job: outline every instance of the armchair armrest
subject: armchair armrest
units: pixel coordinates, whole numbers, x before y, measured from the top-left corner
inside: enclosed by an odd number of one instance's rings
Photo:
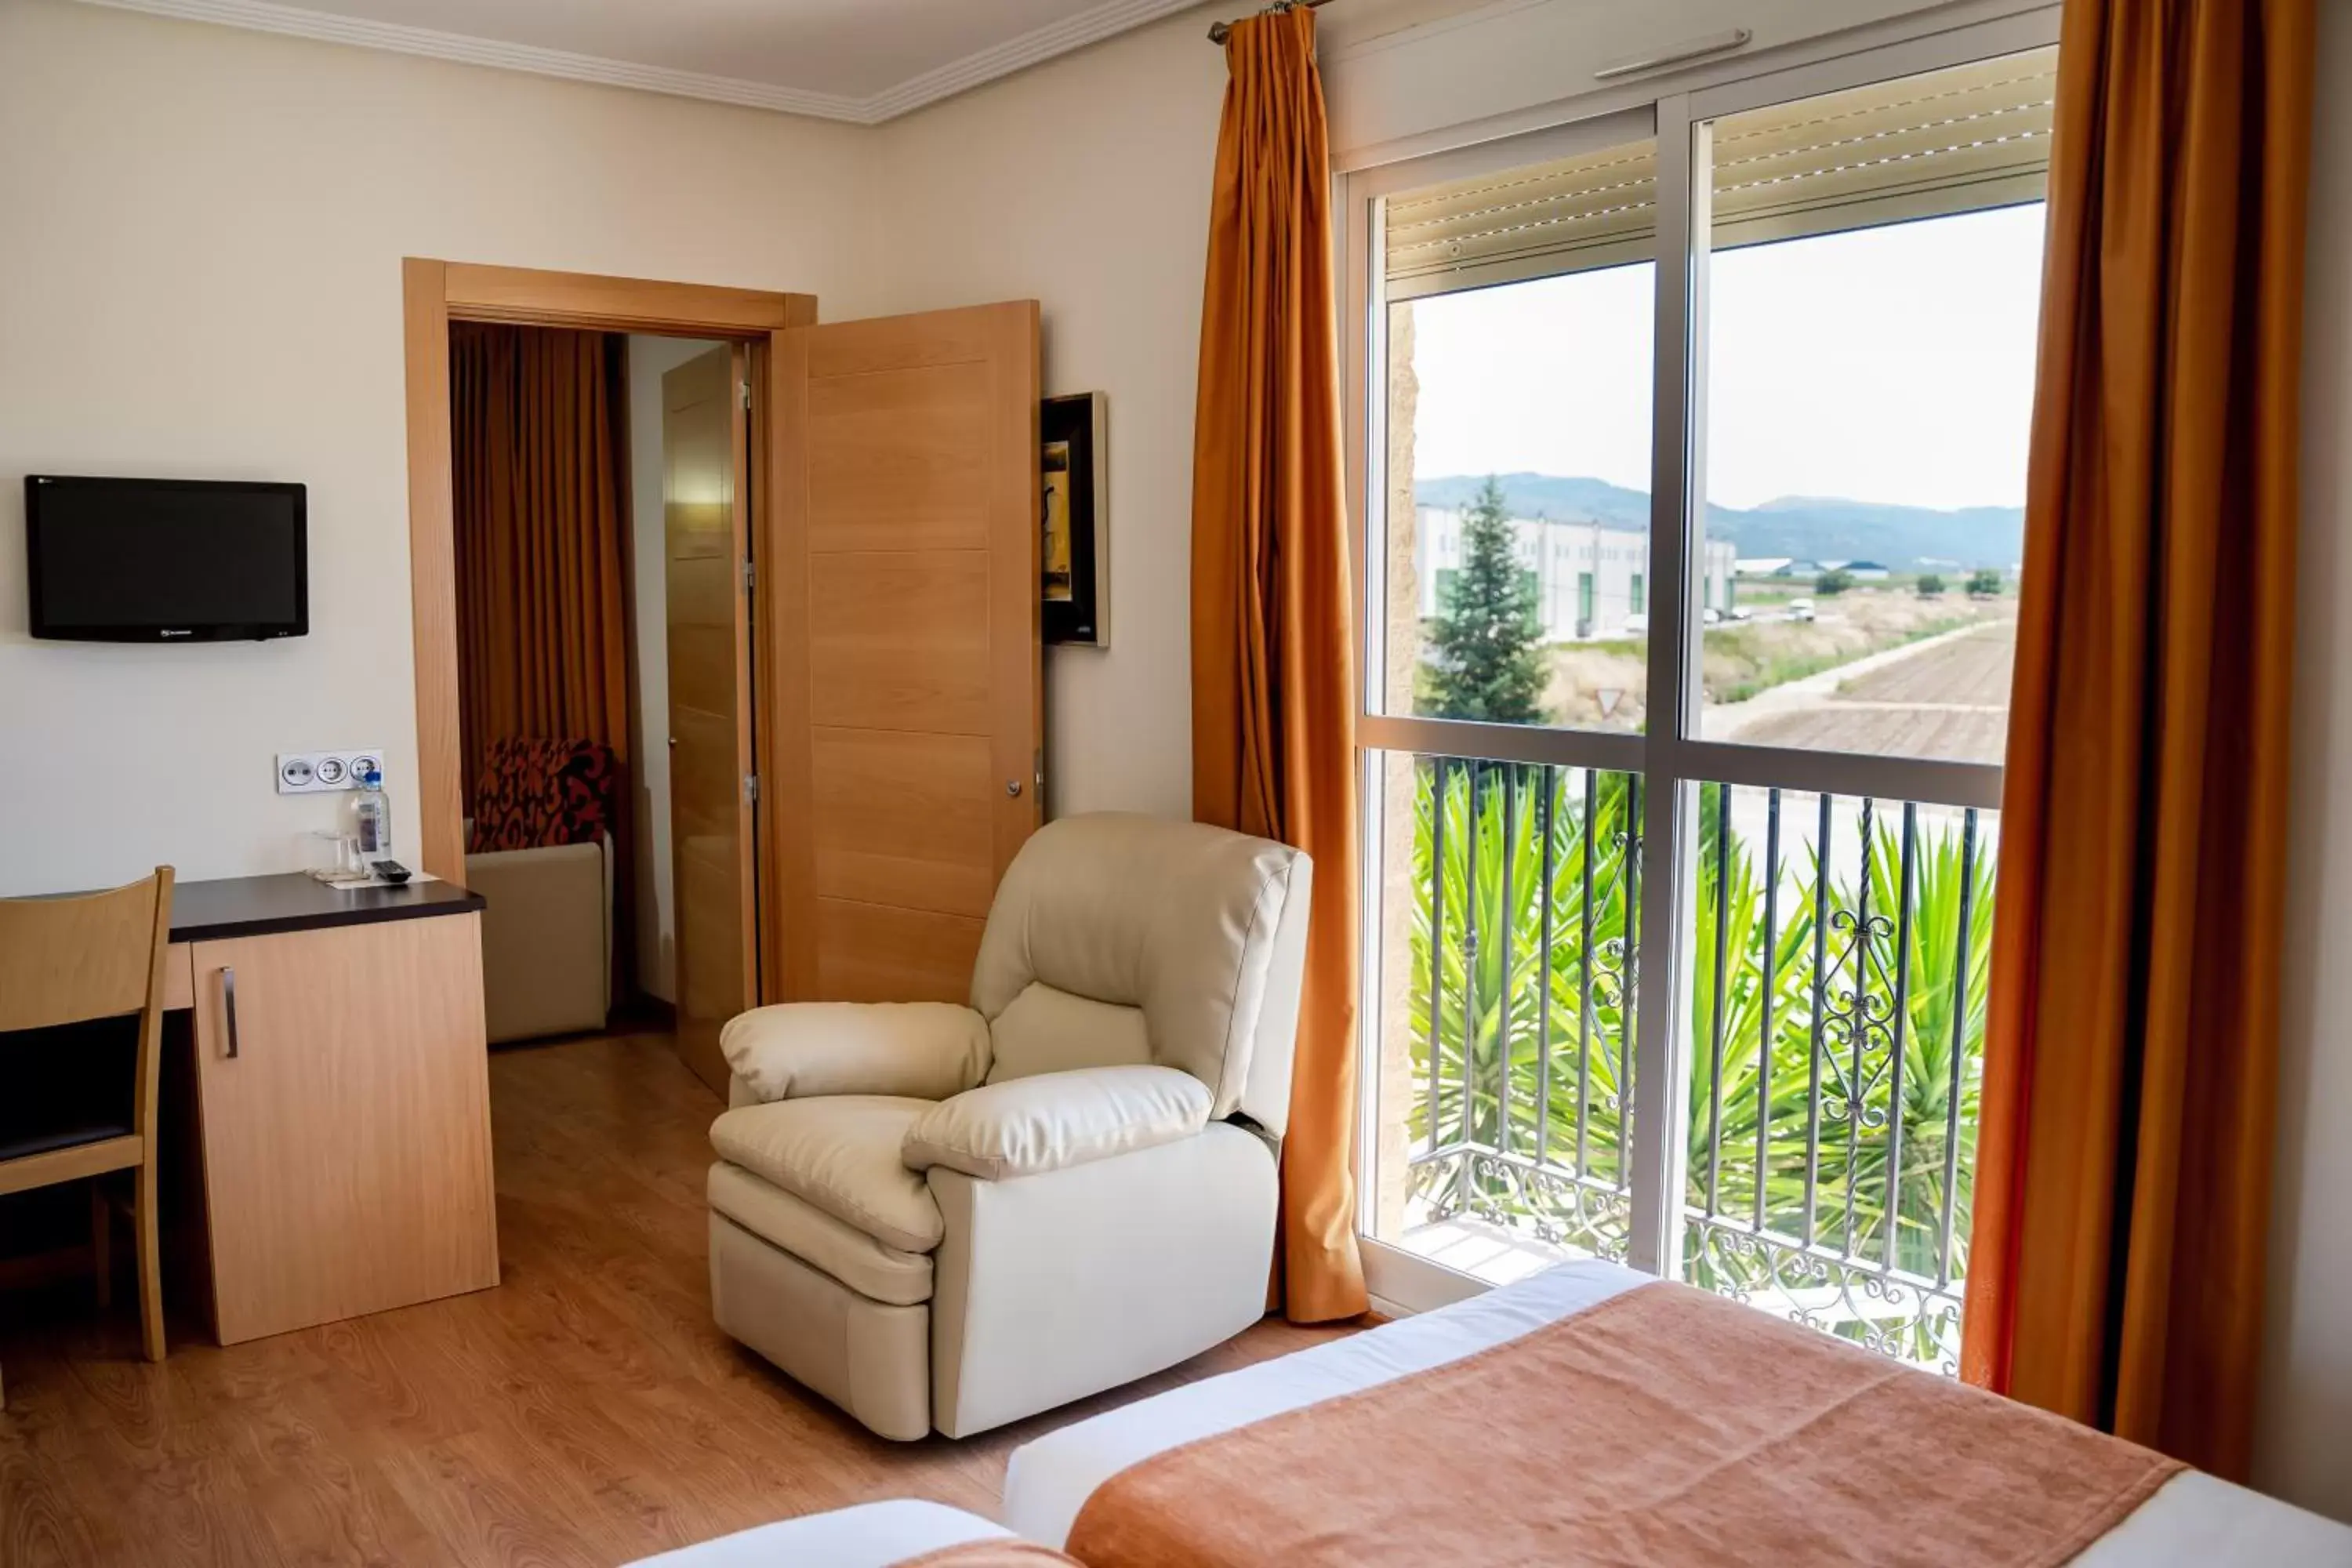
[[[737,1016],[721,1031],[719,1046],[732,1071],[761,1101],[864,1093],[943,1100],[981,1082],[990,1058],[990,1037],[984,1018],[971,1009],[945,1003],[804,1003],[765,1005]]]
[[[1206,1085],[1183,1070],[1158,1066],[1130,1065],[1045,1073],[989,1084],[952,1097],[916,1119],[902,1142],[901,1160],[911,1170],[947,1167],[983,1180],[1003,1180],[1061,1169],[1194,1136],[1206,1123],[1213,1097]]]

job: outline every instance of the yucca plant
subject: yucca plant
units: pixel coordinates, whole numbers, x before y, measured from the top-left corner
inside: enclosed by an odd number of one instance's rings
[[[1446,763],[1441,801],[1434,762],[1421,764],[1413,869],[1410,1013],[1415,1075],[1423,1087],[1411,1112],[1413,1139],[1428,1147],[1465,1146],[1535,1158],[1614,1184],[1624,1168],[1621,1122],[1631,1050],[1630,959],[1635,909],[1639,784],[1623,775],[1486,763]],[[1433,1180],[1454,1180],[1457,1196],[1429,1193],[1443,1209],[1459,1207],[1473,1180],[1457,1163],[1423,1168]],[[1512,1202],[1503,1184],[1486,1179],[1481,1205]]]
[[[1727,824],[1718,784],[1701,786],[1687,1149],[1691,1208],[1792,1238],[1809,1236],[1823,1252],[1935,1278],[1950,1224],[1951,1277],[1960,1275],[1968,1229],[1994,873],[1990,853],[1949,829],[1914,835],[1906,925],[1901,833],[1883,816],[1869,826],[1859,879],[1824,872],[1820,843],[1770,868],[1772,909],[1757,853]],[[1510,1174],[1532,1162],[1613,1188],[1625,1172],[1623,1109],[1632,1060],[1631,939],[1639,921],[1639,782],[1622,774],[1450,761],[1422,763],[1414,849],[1409,1023],[1418,1086],[1410,1129],[1421,1148],[1475,1152],[1423,1164],[1421,1192],[1440,1213],[1465,1209],[1528,1218],[1538,1231],[1591,1246],[1607,1243],[1572,1192]],[[1790,1268],[1790,1248],[1714,1246],[1722,1237],[1686,1227],[1686,1276],[1736,1292],[1828,1281],[1829,1267]],[[1898,938],[1904,939],[1899,1117],[1893,1058]]]

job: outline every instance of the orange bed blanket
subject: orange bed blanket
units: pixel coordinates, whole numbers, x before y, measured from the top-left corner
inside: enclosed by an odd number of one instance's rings
[[[1172,1568],[1178,1564],[1673,1563],[1783,1564],[2054,1564],[2065,1562],[2119,1522],[2181,1468],[2176,1461],[2040,1411],[1930,1375],[1709,1293],[1662,1282],[1643,1286],[1481,1353],[1162,1452],[1112,1478],[1087,1501],[1066,1547],[1090,1568]]]

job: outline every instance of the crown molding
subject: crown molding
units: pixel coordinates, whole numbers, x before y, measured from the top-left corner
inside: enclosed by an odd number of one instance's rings
[[[879,123],[1061,55],[1074,51],[1198,5],[1201,0],[1108,0],[1103,4],[912,78],[866,100],[869,123]]]
[[[502,69],[871,126],[1194,5],[1199,0],[1113,0],[908,79],[865,98],[826,93],[742,79],[691,72],[397,24],[326,13],[263,0],[80,0],[83,4]]]

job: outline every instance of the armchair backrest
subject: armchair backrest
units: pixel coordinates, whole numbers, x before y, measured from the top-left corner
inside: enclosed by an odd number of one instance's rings
[[[998,889],[975,966],[971,1004],[990,1023],[993,1056],[990,1081],[1084,1067],[1150,1063],[1189,1071],[1211,1089],[1214,1120],[1240,1112],[1278,1136],[1286,1124],[1291,1062],[1311,891],[1312,862],[1296,848],[1208,826],[1119,813],[1060,818],[1036,832],[1019,852]]]

